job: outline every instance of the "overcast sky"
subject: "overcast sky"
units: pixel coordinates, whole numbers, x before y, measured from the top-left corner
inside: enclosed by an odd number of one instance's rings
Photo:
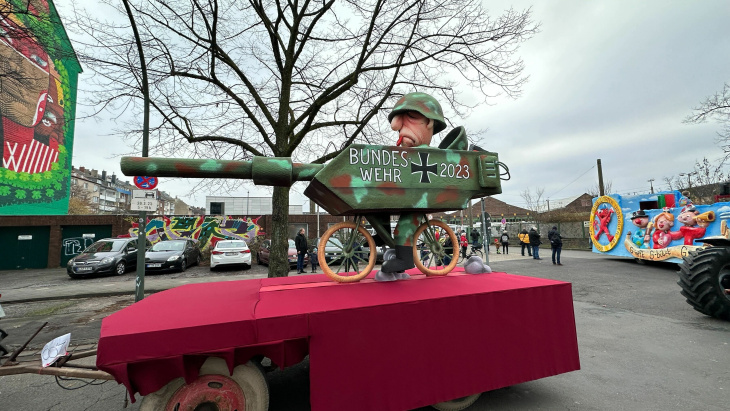
[[[533,18],[541,23],[541,32],[522,46],[519,52],[525,63],[525,73],[531,77],[519,99],[497,99],[495,104],[476,111],[465,123],[467,131],[487,129],[484,148],[497,153],[510,170],[512,179],[502,183],[503,193],[495,198],[519,206],[525,205],[520,192],[542,188],[551,202],[581,194],[597,184],[596,159],[602,159],[604,181],[612,183],[613,193],[649,192],[652,177],[655,190],[666,188],[663,178],[692,170],[695,162],[706,156],[712,161],[723,154],[715,141],[718,124],[688,125],[681,122],[704,98],[720,90],[730,76],[729,1],[590,1],[572,0],[540,2],[500,0],[483,2],[494,16],[512,5],[518,10],[533,6]],[[129,150],[122,142],[98,136],[109,126],[106,121],[82,120],[76,124],[73,164],[120,174],[118,155]],[[160,189],[181,197],[190,205],[204,206],[205,196],[226,193],[200,193],[195,197],[185,197],[191,186],[182,180],[161,179]],[[62,18],[69,13],[72,0],[55,0]],[[303,204],[307,211],[309,200],[293,191],[290,204]],[[268,196],[271,191],[250,185],[250,196]],[[247,196],[246,188],[230,195]]]

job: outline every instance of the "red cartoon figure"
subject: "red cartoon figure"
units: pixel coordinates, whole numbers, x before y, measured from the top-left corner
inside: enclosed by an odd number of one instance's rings
[[[674,215],[665,208],[663,212],[659,214],[654,218],[654,222],[647,227],[647,239],[653,227],[655,230],[652,236],[654,249],[658,249],[665,248],[673,241],[672,236],[669,232],[674,224]]]
[[[711,222],[715,220],[714,212],[711,211],[701,214],[691,203],[684,207],[677,218],[683,225],[678,231],[670,233],[673,240],[675,240],[684,238],[684,245],[693,245],[695,239],[702,238],[705,234],[707,225]]]
[[[594,221],[594,229],[596,229],[594,236],[595,239],[598,240],[602,233],[605,233],[607,238],[609,242],[613,241],[614,236],[609,233],[608,229],[608,225],[614,212],[613,208],[604,208],[597,210],[596,215],[599,221]]]

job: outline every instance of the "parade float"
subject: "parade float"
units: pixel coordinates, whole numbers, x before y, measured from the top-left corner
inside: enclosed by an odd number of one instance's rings
[[[633,258],[640,263],[647,261],[665,261],[679,264],[679,284],[688,303],[699,312],[722,319],[730,320],[730,247],[730,230],[727,222],[730,217],[730,202],[718,201],[727,199],[717,195],[713,204],[694,204],[691,198],[678,191],[668,191],[656,193],[628,196],[612,194],[595,198],[590,216],[590,236],[593,252],[612,256]]]

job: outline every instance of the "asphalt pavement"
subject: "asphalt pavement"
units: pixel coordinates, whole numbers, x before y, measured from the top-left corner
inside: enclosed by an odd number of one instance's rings
[[[5,270],[0,272],[0,305],[75,298],[134,295],[137,273],[133,270],[121,276],[105,275],[79,279],[71,279],[66,273],[66,268],[47,269]],[[154,293],[186,284],[241,280],[255,278],[264,278],[268,276],[268,267],[257,265],[245,270],[239,267],[211,271],[209,267],[201,265],[197,267],[190,267],[184,272],[144,274],[144,293]],[[529,257],[522,257],[518,249],[509,254],[495,254],[493,247],[488,257],[490,262],[497,262]],[[294,270],[290,270],[289,276],[297,275]],[[305,275],[312,272],[308,266]],[[375,270],[379,269],[380,265],[376,265]],[[321,266],[317,272],[322,273]]]

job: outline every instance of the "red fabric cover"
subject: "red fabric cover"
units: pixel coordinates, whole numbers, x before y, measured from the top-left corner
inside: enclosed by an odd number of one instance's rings
[[[187,285],[156,294],[103,319],[96,366],[110,373],[133,393],[138,391],[144,395],[155,391],[173,378],[182,377],[192,382],[206,356],[213,355],[225,358],[231,368],[261,353],[281,366],[290,366],[310,354],[311,405],[313,410],[404,410],[579,369],[579,362],[570,283],[498,273],[471,275],[455,272],[443,277],[413,276],[411,280],[388,283],[375,282],[370,278],[354,284],[336,284],[322,275]]]

